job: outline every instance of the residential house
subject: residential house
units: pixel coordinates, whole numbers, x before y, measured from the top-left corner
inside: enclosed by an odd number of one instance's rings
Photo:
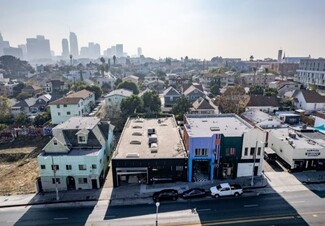
[[[297,83],[289,81],[275,81],[270,83],[269,84],[269,88],[272,88],[277,89],[279,98],[280,97],[285,97],[285,94],[292,91],[300,89],[300,87],[301,85]]]
[[[43,92],[43,88],[40,87],[35,85],[28,85],[22,89],[21,92],[21,93],[25,93],[30,97],[36,97],[42,93]]]
[[[45,92],[50,93],[54,93],[52,92],[56,93],[67,89],[67,85],[64,81],[58,80],[49,80],[51,81],[47,81],[45,85]]]
[[[167,107],[172,107],[177,101],[181,96],[181,94],[174,88],[170,86],[169,88],[165,89],[162,95],[164,99],[164,106]]]
[[[247,104],[246,105],[246,111],[252,109],[257,109],[261,111],[269,113],[273,113],[278,110],[279,110],[279,103],[277,99],[277,97],[273,96],[252,95],[251,95]]]
[[[35,114],[41,111],[44,111],[48,105],[51,99],[51,95],[47,94],[46,94],[36,98],[33,97],[22,100],[14,104],[11,108],[11,114],[14,116],[16,116],[21,113],[24,113],[28,115],[33,114]]]
[[[266,128],[273,128],[282,127],[283,125],[282,121],[278,118],[274,116],[272,116],[258,109],[250,109],[245,112],[241,114],[241,117],[248,122],[254,126],[257,126],[265,129]]]
[[[129,75],[129,76],[122,78],[123,83],[125,81],[132,82],[138,85],[139,83],[139,77],[138,77],[134,75]]]
[[[320,95],[320,94],[315,91],[305,90],[297,90],[293,95],[295,99],[295,103],[294,103],[296,108],[305,110],[307,112],[317,111],[321,110],[325,110],[325,96]]]
[[[207,97],[202,98],[201,96],[200,98],[195,101],[192,105],[192,107],[190,110],[190,114],[217,114],[219,113],[218,106],[215,106],[211,99]]]
[[[268,87],[268,84],[275,81],[276,75],[272,73],[265,73],[257,72],[256,74],[252,73],[242,73],[240,76],[241,80],[243,84],[242,85],[251,87],[252,86],[259,86]]]
[[[190,102],[194,102],[195,101],[201,97],[201,98],[205,97],[205,94],[200,90],[193,85],[190,86],[190,87],[183,92],[183,94]]]
[[[112,118],[118,117],[120,114],[120,105],[123,99],[124,99],[131,96],[133,93],[134,92],[124,89],[119,89],[111,91],[109,94],[108,93],[105,97],[105,102],[107,109],[108,116]]]
[[[53,128],[53,137],[43,149],[37,158],[38,162],[39,174],[41,181],[42,188],[44,192],[59,190],[71,190],[98,189],[103,185],[105,176],[107,172],[107,163],[112,150],[113,136],[113,131],[114,127],[107,122],[100,121],[98,117],[72,117],[63,123]]]
[[[80,91],[71,93],[66,96],[61,98],[54,101],[49,104],[51,113],[52,123],[53,124],[58,124],[64,122],[73,116],[85,116],[89,114],[94,106],[95,106],[95,94],[87,90],[82,90]]]
[[[10,80],[9,78],[7,79],[2,78],[2,80],[0,77],[0,96],[6,97],[10,97],[14,95],[14,86],[15,88],[18,84],[17,80]]]

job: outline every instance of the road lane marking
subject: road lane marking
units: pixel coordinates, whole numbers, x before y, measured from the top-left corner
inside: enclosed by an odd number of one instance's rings
[[[70,218],[64,217],[62,218],[54,218],[54,220],[68,220]]]
[[[198,211],[211,211],[211,209],[197,209],[199,210],[195,210]]]
[[[225,221],[218,221],[210,223],[204,223],[203,221],[202,225],[206,226],[230,224],[243,223],[247,223],[263,221],[269,221],[280,220],[284,220],[295,219],[295,216],[284,216],[282,217],[274,217],[264,218],[246,219],[241,220]]]
[[[245,208],[253,207],[257,207],[259,205],[257,204],[252,204],[250,205],[244,205]]]

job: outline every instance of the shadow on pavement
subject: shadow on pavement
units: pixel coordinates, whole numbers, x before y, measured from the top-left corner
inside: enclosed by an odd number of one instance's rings
[[[300,172],[292,173],[292,175],[296,177],[296,179],[300,181],[303,185],[315,194],[321,198],[325,198],[325,172],[323,171],[307,171],[305,172]]]

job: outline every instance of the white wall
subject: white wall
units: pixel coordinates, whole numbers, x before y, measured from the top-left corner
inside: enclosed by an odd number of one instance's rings
[[[253,172],[253,163],[238,163],[237,176],[237,177],[252,176]],[[259,167],[258,170],[258,175],[261,175],[262,171],[262,167],[260,167],[260,165],[257,161],[254,165]]]

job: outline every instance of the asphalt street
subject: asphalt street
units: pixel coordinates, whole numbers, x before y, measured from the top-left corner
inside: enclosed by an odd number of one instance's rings
[[[158,220],[160,225],[260,225],[308,225],[302,217],[306,219],[312,219],[318,225],[322,225],[325,220],[325,207],[322,202],[310,202],[306,197],[311,194],[307,192],[291,192],[286,195],[292,205],[288,204],[286,200],[276,193],[250,197],[240,197],[214,198],[210,197],[186,201],[183,200],[162,202],[159,207]],[[60,206],[46,205],[40,206],[0,208],[0,226],[6,226],[13,225],[22,226],[26,225],[30,226],[45,225],[117,225],[121,226],[126,225],[154,225],[156,218],[156,207],[153,202],[143,205],[115,206],[108,206],[103,204],[91,205],[67,204]],[[304,210],[297,213],[296,208]],[[88,217],[92,215],[91,219]]]

